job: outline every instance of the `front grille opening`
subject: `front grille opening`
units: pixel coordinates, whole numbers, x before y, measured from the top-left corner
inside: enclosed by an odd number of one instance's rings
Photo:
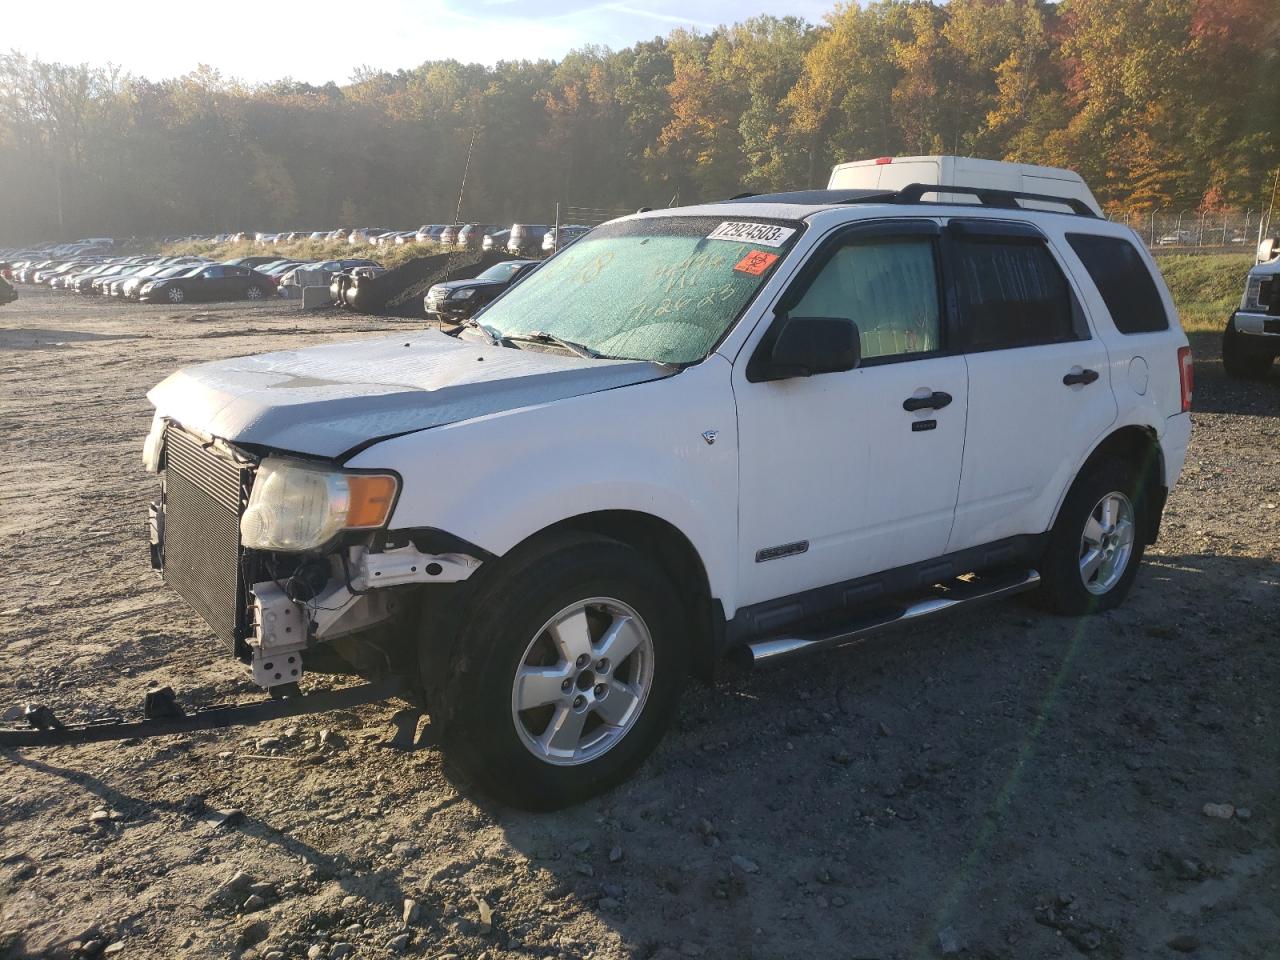
[[[201,442],[172,427],[166,432],[164,501],[164,579],[201,616],[231,653],[244,656],[247,631],[247,590],[242,573],[239,521],[251,480],[250,470],[204,447]]]

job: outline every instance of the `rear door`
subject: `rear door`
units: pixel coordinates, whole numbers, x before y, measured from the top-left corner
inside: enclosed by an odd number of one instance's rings
[[[1106,346],[1091,330],[1078,293],[1042,234],[1030,224],[965,218],[949,221],[944,238],[960,343],[968,370],[968,419],[959,494],[948,551],[955,551],[1018,535],[1040,533],[1048,528],[1061,496],[1082,460],[1118,416]]]

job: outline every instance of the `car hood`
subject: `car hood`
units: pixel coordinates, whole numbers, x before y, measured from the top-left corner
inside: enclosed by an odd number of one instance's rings
[[[482,345],[430,331],[203,363],[174,373],[147,393],[157,412],[200,434],[246,445],[259,445],[283,451],[333,458],[383,438],[515,409],[658,379],[671,375],[675,368],[645,361],[592,360],[547,352]]]

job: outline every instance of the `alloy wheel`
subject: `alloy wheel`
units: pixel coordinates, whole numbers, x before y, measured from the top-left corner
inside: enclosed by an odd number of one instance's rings
[[[553,765],[570,766],[591,762],[609,751],[626,736],[641,715],[653,684],[654,644],[649,629],[634,609],[616,599],[598,597],[570,604],[545,623],[530,641],[512,679],[511,714],[522,744],[537,758]]]
[[[185,292],[180,288],[174,287],[169,289],[168,294],[168,299],[173,303],[180,303],[184,301],[185,297]]]
[[[1135,533],[1134,511],[1131,501],[1124,493],[1113,491],[1103,496],[1088,515],[1081,538],[1079,561],[1080,576],[1085,587],[1092,594],[1100,596],[1109,592],[1122,579],[1132,556]]]

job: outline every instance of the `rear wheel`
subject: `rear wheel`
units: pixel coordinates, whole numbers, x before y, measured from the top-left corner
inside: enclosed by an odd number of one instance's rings
[[[1222,355],[1224,370],[1228,377],[1235,379],[1259,379],[1266,376],[1273,362],[1273,357],[1266,353],[1258,353],[1250,349],[1244,337],[1237,331],[1233,317],[1224,331],[1222,345]]]
[[[679,598],[659,567],[626,544],[596,536],[571,535],[507,558],[478,588],[459,634],[448,683],[444,685],[445,735],[451,758],[505,802],[528,809],[553,809],[583,800],[629,777],[655,747],[674,714],[687,669]]]
[[[1080,615],[1114,608],[1124,600],[1137,574],[1144,550],[1145,507],[1134,471],[1125,462],[1105,461],[1091,467],[1079,477],[1066,498],[1053,529],[1041,565],[1042,588],[1038,594],[1046,606],[1064,615]]]
[[[247,288],[246,293],[246,299],[251,300],[259,300],[263,298],[264,294],[262,288],[256,285],[252,285]]]

